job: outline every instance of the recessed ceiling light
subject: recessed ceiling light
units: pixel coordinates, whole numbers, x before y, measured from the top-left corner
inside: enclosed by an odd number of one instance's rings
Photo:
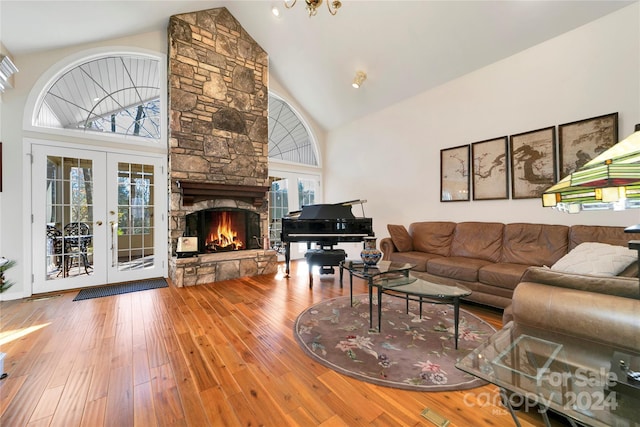
[[[278,7],[277,6],[273,6],[271,10],[272,14],[276,17],[279,17],[280,15],[280,11]]]

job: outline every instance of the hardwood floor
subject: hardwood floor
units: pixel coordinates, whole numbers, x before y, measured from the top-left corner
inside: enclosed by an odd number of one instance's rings
[[[252,277],[185,288],[170,287],[103,298],[74,302],[75,291],[45,297],[0,303],[0,351],[7,353],[4,370],[10,375],[0,382],[0,426],[7,426],[223,426],[434,426],[419,415],[427,406],[450,420],[452,426],[513,426],[513,420],[504,409],[486,402],[497,401],[497,390],[492,386],[457,392],[414,392],[377,386],[346,377],[316,363],[300,349],[292,334],[294,320],[304,308],[321,300],[350,293],[347,285],[341,290],[337,276],[315,276],[313,289],[309,290],[307,267],[303,261],[292,265],[292,277],[285,279],[281,274]],[[500,328],[501,312],[465,304],[466,308]],[[522,427],[543,425],[539,414],[521,414]],[[354,278],[354,293],[367,292],[364,282]]]

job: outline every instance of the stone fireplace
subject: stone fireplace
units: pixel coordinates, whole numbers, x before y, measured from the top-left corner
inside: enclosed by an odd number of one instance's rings
[[[169,24],[169,79],[170,143],[169,153],[170,199],[170,277],[177,286],[192,285],[274,272],[278,269],[276,252],[262,246],[268,231],[268,55],[246,32],[225,7],[171,16]],[[183,236],[199,236],[199,256],[191,258],[176,258],[177,239]],[[229,221],[234,222],[234,230],[221,230]]]

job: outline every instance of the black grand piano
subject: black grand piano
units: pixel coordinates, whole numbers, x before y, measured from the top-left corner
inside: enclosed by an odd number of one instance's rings
[[[341,242],[359,242],[364,241],[364,237],[374,236],[372,218],[355,217],[352,211],[352,205],[361,204],[367,202],[362,200],[354,200],[335,204],[319,204],[303,206],[301,211],[292,212],[287,216],[282,218],[282,226],[281,239],[285,253],[286,273],[288,277],[290,270],[290,242],[300,242],[315,243],[323,247],[331,247]]]

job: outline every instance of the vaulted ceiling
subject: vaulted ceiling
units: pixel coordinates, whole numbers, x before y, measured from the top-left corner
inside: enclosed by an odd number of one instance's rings
[[[166,29],[169,15],[225,6],[269,55],[271,74],[295,100],[302,110],[328,132],[343,124],[386,107],[550,39],[638,1],[577,1],[379,1],[345,0],[337,15],[331,16],[323,5],[315,17],[308,17],[302,0],[293,9],[285,9],[280,1],[212,1],[196,0],[166,1],[97,0],[93,1],[49,1],[1,0],[0,5],[0,40],[13,56],[19,69],[21,56],[53,49]],[[352,89],[351,83],[357,70],[365,71],[368,77],[360,89]],[[273,5],[281,6],[280,18],[276,18],[270,11]]]

